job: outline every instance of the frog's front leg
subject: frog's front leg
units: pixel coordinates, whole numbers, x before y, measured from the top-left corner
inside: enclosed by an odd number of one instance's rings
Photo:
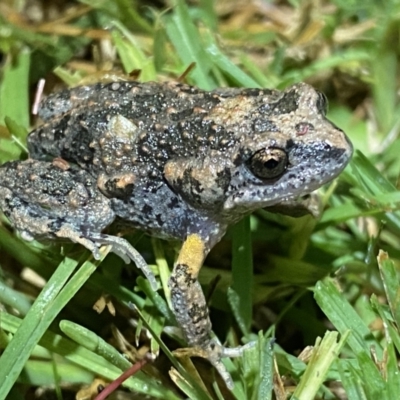
[[[175,352],[178,356],[181,355],[196,356],[208,359],[211,363],[218,371],[229,389],[233,389],[233,380],[221,360],[224,357],[236,357],[242,355],[244,348],[249,346],[243,346],[235,348],[226,348],[220,344],[218,340],[212,337],[211,324],[209,317],[208,309],[204,295],[198,279],[199,271],[208,252],[206,244],[198,234],[193,234],[188,236],[183,245],[169,281],[173,311],[188,343],[192,347],[185,349],[181,349]]]
[[[35,238],[66,238],[74,242],[79,243],[91,251],[96,260],[100,258],[99,248],[102,244],[111,246],[111,250],[123,258],[127,264],[131,260],[143,271],[155,290],[157,286],[155,278],[144,259],[125,239],[101,233],[116,218],[109,199],[101,193],[97,186],[96,180],[87,172],[61,159],[56,159],[51,162],[45,162],[30,159],[22,162],[13,162],[7,163],[0,168],[0,208],[26,241]]]

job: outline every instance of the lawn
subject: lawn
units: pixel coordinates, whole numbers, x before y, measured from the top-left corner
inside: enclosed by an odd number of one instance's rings
[[[147,261],[159,282],[160,290],[154,292],[138,270],[102,248],[102,260],[94,260],[82,246],[68,243],[25,242],[13,230],[4,214],[0,218],[0,398],[13,400],[51,397],[89,399],[133,365],[139,369],[117,390],[127,398],[200,399],[370,399],[391,400],[399,397],[400,312],[398,283],[400,276],[400,193],[398,185],[400,166],[400,109],[399,105],[400,1],[344,1],[252,2],[203,0],[187,2],[180,0],[146,2],[123,0],[31,2],[25,0],[0,2],[0,163],[27,158],[26,135],[38,122],[31,112],[39,80],[45,79],[45,95],[63,88],[103,81],[134,79],[145,82],[178,80],[208,90],[227,86],[283,89],[303,80],[326,94],[329,101],[328,118],[349,135],[355,149],[353,159],[343,173],[334,181],[317,191],[321,212],[296,218],[263,209],[237,223],[211,252],[200,273],[200,281],[207,296],[215,333],[229,347],[256,341],[242,357],[223,361],[236,383],[231,393],[206,361],[175,356],[172,351],[185,345],[174,326],[167,283],[179,246],[135,232],[126,236]]]

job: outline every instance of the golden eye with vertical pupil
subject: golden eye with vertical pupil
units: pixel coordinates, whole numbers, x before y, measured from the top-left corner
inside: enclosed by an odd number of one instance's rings
[[[288,164],[288,160],[286,152],[281,149],[275,148],[267,148],[258,151],[251,157],[248,163],[248,166],[251,172],[257,177],[261,179],[274,179],[279,177],[286,169]]]

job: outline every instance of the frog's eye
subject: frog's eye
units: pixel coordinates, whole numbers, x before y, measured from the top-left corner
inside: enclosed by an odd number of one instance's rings
[[[316,105],[317,109],[325,116],[327,114],[328,108],[328,102],[327,98],[324,93],[320,92],[318,92],[318,97]]]
[[[279,177],[286,169],[288,164],[288,160],[286,152],[281,149],[275,148],[267,148],[258,151],[251,157],[248,164],[249,168],[253,174],[257,177],[261,179],[274,179]]]

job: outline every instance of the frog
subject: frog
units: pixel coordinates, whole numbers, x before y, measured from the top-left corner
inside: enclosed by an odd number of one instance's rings
[[[345,168],[352,156],[352,144],[344,132],[327,118],[327,98],[307,83],[297,83],[283,90],[260,88],[219,88],[208,91],[180,82],[156,82],[114,81],[83,85],[59,91],[42,100],[39,112],[42,123],[27,136],[29,159],[8,162],[0,167],[0,208],[23,239],[66,239],[82,245],[91,251],[95,259],[100,259],[100,249],[104,244],[128,263],[132,261],[143,271],[153,289],[158,290],[156,278],[139,252],[123,237],[104,233],[107,227],[119,221],[129,228],[141,230],[151,236],[167,240],[179,240],[182,244],[168,282],[173,313],[189,347],[180,350],[186,355],[202,357],[210,361],[231,390],[235,385],[223,362],[223,357],[239,357],[249,345],[226,348],[213,333],[207,303],[198,279],[199,272],[208,253],[224,235],[227,228],[258,209],[290,204],[336,178]]]

